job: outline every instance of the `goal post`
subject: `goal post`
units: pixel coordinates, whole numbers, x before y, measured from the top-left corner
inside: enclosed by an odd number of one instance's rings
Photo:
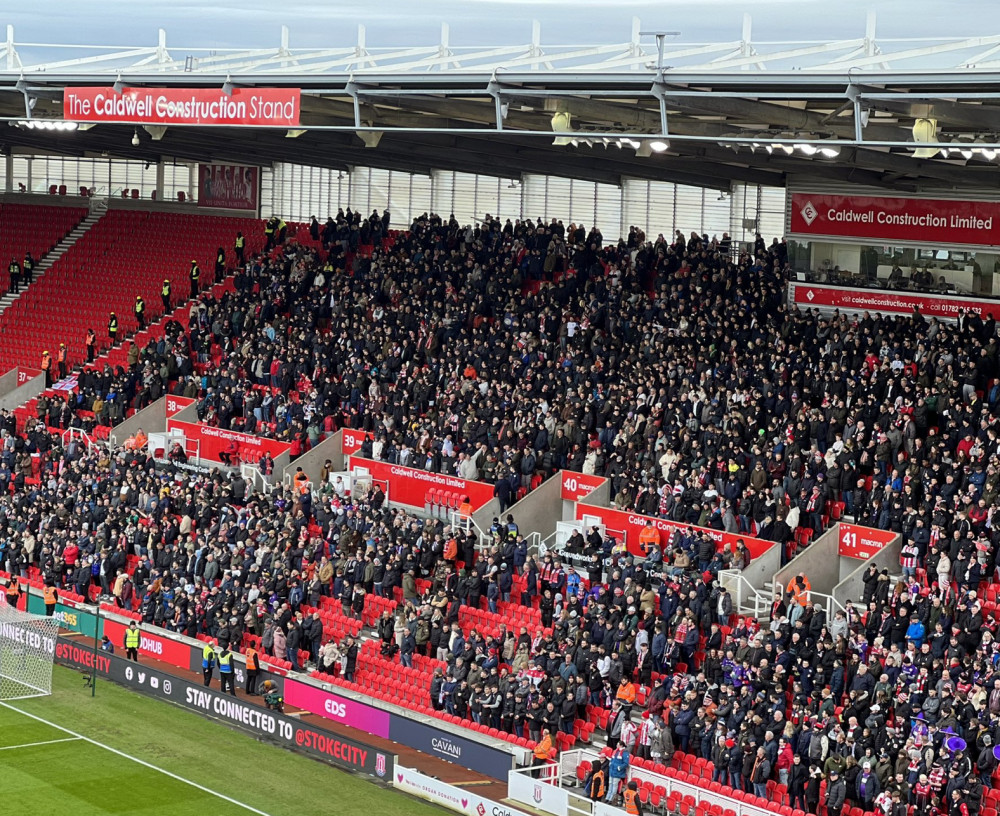
[[[52,679],[57,633],[59,624],[57,619],[24,613],[0,601],[0,700],[7,701],[50,695],[52,691]]]

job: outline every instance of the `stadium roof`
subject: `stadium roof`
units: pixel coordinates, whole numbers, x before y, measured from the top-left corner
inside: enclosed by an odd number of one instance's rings
[[[624,177],[648,178],[725,189],[735,182],[783,186],[791,175],[907,191],[996,187],[1000,135],[1000,35],[938,41],[877,39],[872,16],[863,37],[830,43],[753,43],[747,18],[740,41],[677,45],[667,33],[641,33],[637,20],[628,44],[543,47],[537,34],[528,45],[460,50],[449,45],[446,26],[434,47],[369,48],[362,30],[349,48],[293,49],[284,28],[276,48],[210,51],[168,47],[163,31],[157,43],[128,49],[16,42],[10,27],[0,50],[0,116],[12,125],[0,138],[5,148],[66,153],[263,163],[286,161],[340,168],[358,164],[424,173],[435,167],[510,177],[528,171],[617,183]],[[258,128],[223,129],[201,126],[140,127],[140,145],[132,146],[133,124],[101,124],[66,134],[16,126],[27,119],[61,118],[62,91],[66,86],[109,85],[117,80],[130,87],[290,86],[303,89],[301,127],[293,131]]]

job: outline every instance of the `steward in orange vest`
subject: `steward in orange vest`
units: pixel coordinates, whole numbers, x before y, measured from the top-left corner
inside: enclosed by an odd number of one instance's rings
[[[245,653],[246,673],[245,689],[247,694],[253,696],[257,694],[256,689],[256,685],[259,673],[259,662],[257,650],[252,646],[248,646]]]
[[[642,816],[641,803],[639,799],[637,782],[633,780],[628,783],[628,786],[623,794],[624,806],[626,813],[632,816]]]
[[[58,598],[58,592],[55,586],[50,584],[46,584],[43,590],[43,597],[46,609],[46,617],[53,617]]]

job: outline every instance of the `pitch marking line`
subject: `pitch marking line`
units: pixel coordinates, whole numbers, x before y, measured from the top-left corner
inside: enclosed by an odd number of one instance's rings
[[[117,749],[73,731],[43,718],[20,709],[0,700],[0,706],[18,713],[70,735],[75,739],[84,741],[124,758],[190,786],[259,816],[271,816],[265,812],[178,775]]]
[[[10,750],[40,746],[62,743],[78,741],[80,737],[71,737],[67,738],[51,740],[24,744],[0,747],[0,751]]]

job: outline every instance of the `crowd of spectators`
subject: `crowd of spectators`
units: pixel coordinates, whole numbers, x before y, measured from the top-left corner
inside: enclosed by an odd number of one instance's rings
[[[325,643],[319,619],[300,612],[330,595],[355,615],[369,593],[404,599],[376,631],[386,653],[409,665],[417,652],[441,660],[430,699],[433,707],[537,741],[544,731],[573,733],[575,721],[600,717],[609,746],[663,761],[679,749],[712,762],[719,781],[760,794],[777,781],[803,809],[816,813],[823,778],[828,814],[839,814],[837,797],[891,814],[895,804],[978,808],[978,789],[997,769],[992,749],[1000,735],[1000,679],[995,620],[983,612],[982,584],[995,578],[998,539],[992,519],[1000,487],[997,466],[997,343],[994,319],[961,314],[956,324],[908,317],[823,315],[786,306],[782,242],[734,255],[727,238],[646,239],[638,230],[616,244],[576,224],[486,221],[474,228],[426,215],[390,239],[387,216],[347,213],[314,230],[323,252],[288,242],[238,269],[235,289],[174,316],[165,337],[132,352],[127,369],[86,370],[67,409],[56,398],[39,402],[39,419],[20,432],[4,413],[0,508],[0,562],[17,574],[38,567],[48,581],[86,594],[94,583],[124,606],[138,605],[144,622],[239,645],[245,630],[263,636],[265,649],[298,664],[300,647],[318,667],[353,674],[357,642]],[[314,497],[286,488],[259,495],[234,473],[194,474],[156,466],[144,451],[86,449],[45,429],[69,423],[74,408],[112,420],[169,392],[193,397],[204,422],[289,440],[300,453],[340,426],[369,432],[363,453],[386,461],[493,482],[504,508],[534,479],[567,468],[609,477],[617,507],[786,544],[800,526],[821,532],[828,502],[841,501],[858,522],[903,534],[902,582],[877,572],[866,575],[865,610],[827,620],[802,591],[781,599],[760,627],[733,617],[732,601],[714,578],[719,568],[746,564],[744,552],[712,553],[703,537],[681,531],[639,563],[597,536],[573,544],[593,565],[583,576],[554,555],[531,559],[520,533],[497,521],[493,547],[474,555],[475,542],[438,522],[388,509],[377,493],[361,503],[325,482]],[[491,608],[511,600],[540,608],[544,627],[485,636],[458,621],[463,604]],[[34,456],[42,461],[39,483],[29,478]],[[369,258],[355,253],[367,240],[376,245]]]

